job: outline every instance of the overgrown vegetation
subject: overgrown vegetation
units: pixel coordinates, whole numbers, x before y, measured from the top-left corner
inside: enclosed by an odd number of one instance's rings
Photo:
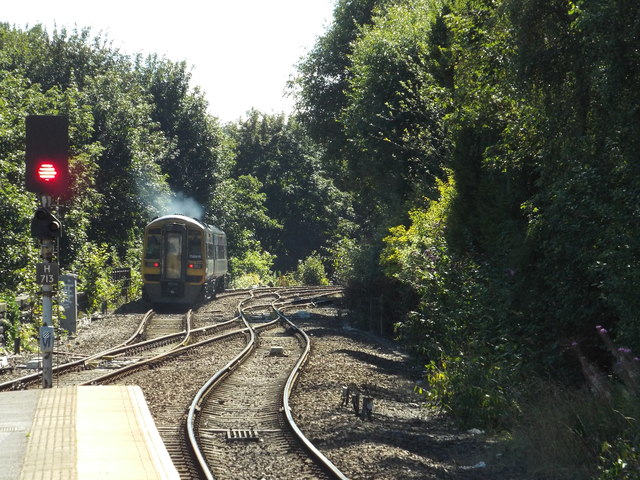
[[[611,344],[640,353],[639,295],[640,273],[640,116],[640,5],[634,1],[563,0],[337,0],[332,24],[301,63],[291,86],[297,98],[297,112],[289,117],[252,111],[238,123],[222,126],[209,115],[201,93],[190,88],[187,66],[164,59],[124,56],[87,31],[45,33],[39,26],[26,31],[0,25],[0,207],[7,213],[1,219],[0,293],[33,290],[30,273],[38,255],[27,231],[35,200],[23,190],[24,116],[31,113],[65,113],[71,121],[73,198],[61,207],[66,232],[61,251],[63,267],[78,269],[95,305],[111,297],[98,265],[137,267],[141,230],[147,220],[188,197],[200,208],[199,216],[227,231],[235,285],[339,282],[346,286],[354,317],[362,328],[398,338],[426,364],[425,400],[449,412],[462,425],[510,432],[514,453],[529,452],[525,463],[533,473],[561,478],[637,478],[639,431],[636,392],[619,373],[595,325],[606,325]],[[602,400],[588,371],[600,371],[608,397]],[[551,452],[542,458],[530,452]]]
[[[347,282],[353,307],[361,312],[362,326],[378,330],[369,313],[379,311],[396,324],[396,335],[424,359],[429,387],[424,389],[428,400],[451,412],[462,425],[520,432],[524,421],[530,431],[540,428],[540,438],[553,438],[561,422],[530,421],[531,401],[540,395],[530,386],[541,381],[553,408],[570,411],[576,395],[584,399],[585,410],[595,409],[591,393],[576,393],[584,380],[570,344],[578,338],[585,353],[600,363],[605,361],[592,325],[608,324],[616,342],[639,352],[637,304],[638,218],[638,90],[640,6],[628,1],[403,0],[399,2],[346,0],[338,1],[333,24],[302,63],[297,83],[300,112],[312,136],[325,147],[325,167],[353,197],[354,227],[334,246],[335,277]],[[639,433],[637,411],[627,411],[628,428],[609,428],[596,422],[579,427],[588,430],[590,460],[579,469],[568,459],[546,463],[558,478],[571,470],[571,478],[614,477],[637,456],[632,447]],[[598,411],[613,418],[618,404],[605,404]],[[555,448],[557,453],[579,452],[568,444]],[[564,424],[579,426],[582,414]],[[607,380],[615,391],[620,380]]]

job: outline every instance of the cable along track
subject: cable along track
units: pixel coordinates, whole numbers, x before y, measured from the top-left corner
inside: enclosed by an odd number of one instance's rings
[[[292,478],[300,479],[347,478],[306,439],[295,424],[289,410],[288,399],[299,370],[309,353],[309,338],[290,322],[274,305],[281,297],[276,294],[263,294],[240,303],[238,308],[250,331],[250,342],[242,352],[203,386],[191,405],[187,427],[194,454],[200,463],[205,479],[220,479],[254,478],[259,479]],[[264,310],[268,307],[275,319],[266,322]],[[271,297],[270,303],[259,302],[265,297]],[[258,323],[250,323],[247,318],[258,319]]]

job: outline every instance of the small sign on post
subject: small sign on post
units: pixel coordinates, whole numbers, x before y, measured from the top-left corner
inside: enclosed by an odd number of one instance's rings
[[[44,353],[52,353],[54,349],[54,327],[50,326],[42,326],[39,331],[40,337],[40,350]]]
[[[59,279],[59,267],[58,263],[40,263],[36,265],[36,283],[40,285],[56,285]]]
[[[61,303],[64,310],[64,317],[60,322],[60,326],[71,334],[75,334],[77,329],[77,275],[71,274],[60,275],[63,283],[63,292],[64,294]]]

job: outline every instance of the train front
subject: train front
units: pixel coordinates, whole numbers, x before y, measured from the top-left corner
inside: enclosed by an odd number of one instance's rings
[[[143,252],[142,271],[145,298],[155,304],[192,304],[198,300],[208,280],[207,269],[206,244],[207,230],[206,226],[194,219],[179,215],[172,215],[158,218],[149,223],[145,228]]]

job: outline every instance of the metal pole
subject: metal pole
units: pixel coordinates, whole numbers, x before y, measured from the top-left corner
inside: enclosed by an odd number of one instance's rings
[[[42,297],[43,327],[52,327],[41,329],[40,337],[40,344],[43,351],[43,367],[42,388],[51,388],[53,384],[53,347],[54,343],[53,322],[53,285],[43,284],[42,289],[43,299]],[[48,267],[51,262],[53,255],[53,240],[49,239],[41,239],[41,254],[43,258],[44,268],[45,273],[50,272],[50,267]],[[44,207],[50,207],[52,201],[51,196],[42,195],[42,203]],[[44,334],[52,336],[46,341],[42,338]],[[42,348],[43,344],[51,347],[49,348]]]

